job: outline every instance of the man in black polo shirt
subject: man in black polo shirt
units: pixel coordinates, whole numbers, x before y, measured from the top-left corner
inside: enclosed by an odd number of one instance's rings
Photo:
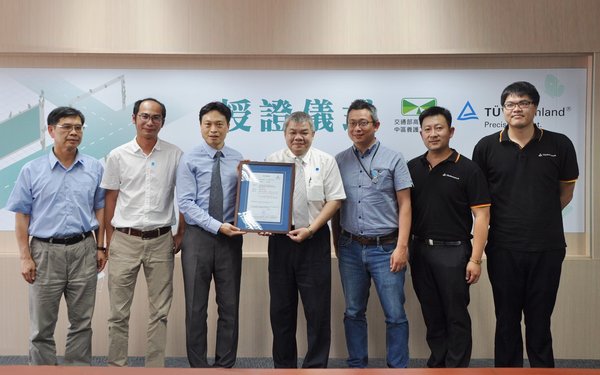
[[[446,108],[432,107],[422,112],[419,118],[423,142],[428,150],[425,154],[410,161],[408,166],[414,185],[411,195],[413,213],[412,228],[413,238],[410,249],[410,260],[413,285],[420,303],[427,330],[426,339],[431,351],[427,366],[432,367],[469,367],[472,346],[471,321],[467,307],[470,301],[469,285],[477,282],[481,272],[481,259],[487,237],[490,212],[490,199],[485,178],[479,167],[450,147],[449,142],[454,133],[451,114]]]
[[[473,159],[480,166],[488,181],[492,202],[489,240],[485,250],[488,261],[488,272],[492,286],[496,313],[495,362],[496,367],[523,367],[523,342],[521,332],[521,316],[524,315],[526,330],[526,349],[531,367],[554,367],[551,331],[551,319],[559,284],[562,263],[566,250],[561,211],[571,201],[578,173],[578,169],[575,151],[571,141],[564,135],[541,129],[534,124],[534,119],[540,99],[539,93],[533,85],[527,82],[515,82],[504,89],[501,95],[501,101],[507,126],[500,132],[482,138],[474,148]]]

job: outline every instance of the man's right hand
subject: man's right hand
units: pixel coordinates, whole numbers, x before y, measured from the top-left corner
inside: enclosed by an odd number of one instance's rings
[[[223,223],[219,228],[219,232],[227,236],[232,237],[245,234],[248,232],[243,231],[239,228],[234,226],[231,224],[227,223]]]
[[[36,265],[33,259],[29,258],[27,259],[22,259],[21,262],[21,273],[25,280],[27,282],[32,285],[35,280],[36,276]]]

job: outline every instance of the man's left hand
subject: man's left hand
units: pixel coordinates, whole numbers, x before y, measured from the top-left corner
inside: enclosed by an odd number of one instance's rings
[[[183,237],[183,234],[180,234],[178,233],[173,236],[173,254],[177,254],[181,249],[181,245]]]
[[[468,284],[476,284],[479,279],[481,272],[481,264],[477,264],[471,261],[470,260],[467,264],[466,271],[466,276],[465,278]]]
[[[102,271],[105,267],[107,262],[107,255],[105,251],[101,250],[97,250],[97,257],[96,255],[97,263],[97,271],[98,273]]]
[[[312,235],[311,231],[307,228],[304,227],[302,228],[295,229],[289,232],[288,232],[287,236],[293,241],[299,243],[303,242],[303,241],[312,236]]]
[[[392,253],[390,260],[390,272],[399,272],[407,266],[408,260],[408,246],[397,246]]]

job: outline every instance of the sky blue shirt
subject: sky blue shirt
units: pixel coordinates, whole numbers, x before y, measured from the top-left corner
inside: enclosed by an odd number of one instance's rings
[[[411,187],[412,182],[406,162],[402,154],[383,146],[378,141],[362,155],[353,146],[336,155],[336,160],[340,170],[347,198],[342,203],[340,218],[340,222],[343,229],[356,235],[372,237],[385,235],[393,232],[398,229],[398,215],[399,215],[396,192]]]
[[[177,200],[180,211],[183,215],[187,224],[198,226],[216,235],[222,223],[210,216],[208,212],[210,189],[215,154],[217,150],[209,146],[203,139],[201,144],[182,156],[177,170],[176,187]],[[233,222],[237,191],[238,171],[238,164],[243,158],[241,153],[229,147],[225,146],[220,150],[223,154],[220,160],[220,170],[224,201],[223,206],[224,222]]]
[[[99,161],[78,151],[75,162],[69,168],[65,168],[58,160],[53,152],[29,162],[22,168],[6,205],[6,210],[30,215],[29,235],[42,238],[48,238],[53,237],[62,238],[98,229],[98,222],[95,214],[96,210],[104,208],[104,189],[100,188],[103,168]]]

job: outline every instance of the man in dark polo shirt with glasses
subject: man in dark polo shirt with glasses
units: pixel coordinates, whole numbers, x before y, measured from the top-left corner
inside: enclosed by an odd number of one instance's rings
[[[523,367],[523,340],[521,332],[521,316],[525,318],[526,346],[530,367],[554,367],[551,330],[551,317],[555,304],[566,247],[561,211],[571,201],[578,173],[576,154],[572,142],[564,135],[539,128],[534,122],[540,95],[534,86],[527,82],[515,82],[505,88],[501,95],[501,103],[507,125],[502,131],[482,138],[475,147],[472,159],[480,166],[488,181],[492,201],[489,239],[485,250],[488,261],[488,271],[494,297],[496,320],[495,347],[495,367]]]
[[[447,109],[435,106],[423,111],[419,117],[421,137],[428,152],[410,161],[408,165],[414,186],[411,192],[413,237],[410,248],[410,260],[413,285],[420,304],[427,330],[426,337],[431,353],[427,363],[428,367],[469,367],[472,347],[471,321],[467,307],[470,301],[469,286],[477,282],[481,272],[481,260],[488,233],[490,199],[486,180],[478,165],[466,158],[450,147],[449,143],[454,133],[451,114]]]

